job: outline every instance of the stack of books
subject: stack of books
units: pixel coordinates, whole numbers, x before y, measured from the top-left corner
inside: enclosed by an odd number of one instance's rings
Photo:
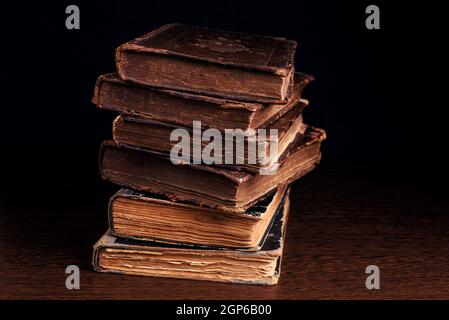
[[[109,204],[109,229],[94,246],[93,263],[95,270],[102,272],[240,283],[276,284],[279,277],[289,204],[289,184],[314,169],[321,157],[320,146],[325,137],[325,131],[303,124],[302,112],[309,102],[301,97],[303,90],[313,78],[295,71],[294,60],[297,42],[283,38],[243,34],[176,24],[169,24],[120,46],[116,51],[116,73],[99,76],[95,87],[93,101],[97,107],[119,113],[113,124],[113,141],[103,142],[100,153],[100,170],[103,178],[123,188],[112,197]]]

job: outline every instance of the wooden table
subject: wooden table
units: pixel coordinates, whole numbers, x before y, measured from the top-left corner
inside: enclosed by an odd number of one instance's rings
[[[268,287],[195,281],[100,274],[93,271],[90,264],[92,245],[106,229],[106,203],[115,187],[100,181],[94,171],[79,175],[51,177],[44,181],[45,174],[37,173],[35,178],[23,175],[18,178],[11,172],[8,188],[4,187],[1,194],[0,237],[0,299],[9,299],[241,299],[344,299],[449,298],[449,201],[445,192],[436,192],[423,183],[398,179],[373,168],[371,164],[347,164],[334,161],[324,161],[318,169],[294,185],[281,278],[277,286]],[[81,272],[81,290],[70,291],[65,288],[65,267],[71,264],[79,265]],[[369,265],[377,265],[380,269],[380,290],[367,290],[365,268]]]

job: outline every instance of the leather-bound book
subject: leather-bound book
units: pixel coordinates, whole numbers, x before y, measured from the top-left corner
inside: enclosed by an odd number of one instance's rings
[[[251,135],[245,135],[244,140],[239,141],[235,136],[231,145],[235,149],[232,165],[235,170],[246,170],[252,172],[256,172],[263,168],[267,168],[281,156],[295,139],[303,138],[307,126],[303,122],[302,111],[307,102],[303,100],[300,103],[284,115],[266,127],[265,134],[263,138],[255,132]],[[119,145],[142,148],[169,158],[172,148],[179,142],[175,140],[171,141],[170,137],[173,130],[181,128],[176,126],[132,116],[120,115],[115,120],[113,126],[113,140]],[[263,161],[255,151],[254,161],[250,161],[250,157],[247,146],[249,142],[258,143],[259,148],[263,144],[264,152]],[[193,145],[192,138],[193,136],[191,124],[190,128],[183,128],[189,131],[190,141],[190,145]],[[277,129],[277,136],[270,136],[270,130]],[[275,148],[274,144],[277,145],[277,152],[271,155],[271,148]],[[202,141],[202,148],[204,149],[210,141]],[[222,145],[222,155],[226,152],[225,142]],[[190,151],[192,159],[196,155],[191,147]]]
[[[272,174],[251,173],[201,164],[173,164],[171,159],[139,149],[118,146],[111,141],[103,143],[100,152],[100,171],[103,178],[118,185],[140,191],[161,194],[175,201],[190,201],[200,206],[205,205],[226,212],[238,212],[243,213],[260,199],[282,184],[291,182],[299,178],[315,168],[321,157],[320,148],[321,143],[325,138],[325,132],[317,128],[308,127],[303,139],[293,142],[278,161],[278,169]]]
[[[294,70],[294,58],[297,46],[297,42],[283,38],[258,35],[254,35],[210,29],[178,24],[168,24],[143,36],[122,45],[116,51],[116,65],[118,73],[122,79],[142,84],[169,89],[222,97],[227,99],[266,102],[285,102],[291,93]]]
[[[280,275],[281,264],[284,242],[286,225],[289,208],[289,200],[287,196],[280,213],[276,217],[272,227],[266,236],[262,248],[255,252],[218,248],[207,248],[180,244],[176,245],[125,239],[116,237],[109,231],[94,245],[93,258],[93,266],[96,271],[110,273],[197,280],[266,285],[273,285],[277,283]]]
[[[246,130],[259,128],[267,125],[278,117],[287,112],[294,106],[298,104],[302,93],[307,84],[313,80],[313,76],[295,73],[295,83],[292,94],[284,104],[247,102],[226,99],[177,91],[138,85],[121,80],[117,74],[111,74],[101,75],[97,80],[92,101],[98,108],[147,118],[153,120],[183,126],[191,126],[193,121],[201,121],[203,127],[207,128],[211,127],[221,130],[230,128]]]
[[[266,235],[270,228],[285,199],[288,187],[283,185],[274,192],[251,207],[242,214],[226,214],[205,206],[201,207],[188,202],[175,202],[163,196],[152,194],[144,194],[128,189],[121,189],[111,198],[109,206],[109,220],[111,233],[117,237],[166,243],[181,243],[199,246],[232,248],[241,250],[256,251],[261,249]]]

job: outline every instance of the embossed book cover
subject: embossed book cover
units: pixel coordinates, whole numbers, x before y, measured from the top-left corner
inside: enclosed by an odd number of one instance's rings
[[[124,44],[117,49],[116,54],[117,69],[122,79],[152,86],[241,100],[264,102],[284,102],[291,95],[294,70],[294,58],[297,46],[296,42],[285,38],[246,34],[177,24],[168,24],[143,36]]]

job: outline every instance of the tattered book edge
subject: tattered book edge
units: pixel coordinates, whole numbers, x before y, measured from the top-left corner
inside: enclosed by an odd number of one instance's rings
[[[248,248],[232,248],[215,246],[200,244],[193,244],[183,243],[153,238],[133,236],[131,235],[122,234],[116,231],[114,227],[112,207],[115,200],[119,197],[126,197],[139,200],[143,200],[141,197],[131,195],[135,191],[124,188],[120,190],[110,198],[108,209],[108,216],[109,228],[112,235],[118,238],[128,239],[142,242],[142,244],[153,245],[161,244],[166,245],[172,245],[193,248],[203,248],[207,250],[231,250],[253,252],[259,251],[261,250],[270,231],[278,216],[284,208],[286,200],[289,196],[290,190],[289,186],[280,186],[281,190],[278,192],[283,192],[282,198],[279,203],[270,221],[261,238],[260,242],[256,247]],[[174,202],[170,203],[175,206],[180,204]],[[228,214],[220,212],[219,214]],[[241,216],[245,214],[238,214]],[[193,207],[190,204],[189,207]]]
[[[290,205],[290,201],[287,196],[283,209],[282,214],[278,216],[280,226],[278,232],[281,234],[278,240],[279,244],[278,248],[269,251],[277,254],[276,268],[274,273],[271,277],[253,281],[255,280],[248,281],[240,279],[234,280],[212,279],[206,279],[210,281],[214,281],[243,284],[269,285],[273,285],[277,284],[280,275],[283,250],[287,221]],[[102,249],[113,246],[117,248],[129,249],[129,246],[118,245],[114,244],[117,238],[111,235],[110,231],[108,230],[93,247],[93,252],[92,263],[94,271],[105,273],[111,273],[124,274],[126,273],[116,270],[106,270],[101,268],[98,263],[99,256]],[[257,252],[240,252],[243,254],[257,254],[262,251]],[[192,277],[191,280],[207,280],[205,279],[200,279]],[[188,279],[187,277],[183,277],[183,279]],[[176,278],[175,276],[170,278]]]

